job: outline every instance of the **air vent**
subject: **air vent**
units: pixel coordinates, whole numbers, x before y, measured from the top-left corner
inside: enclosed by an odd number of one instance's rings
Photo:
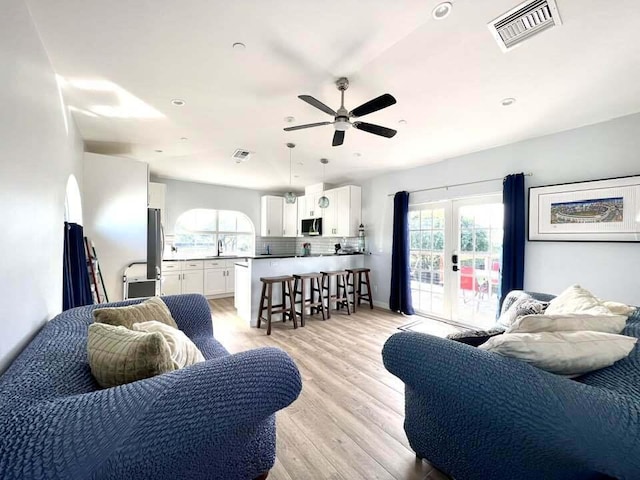
[[[489,23],[488,26],[502,50],[505,52],[510,50],[524,41],[539,33],[562,23],[555,0],[528,0]]]
[[[235,159],[236,163],[241,163],[247,161],[250,157],[252,152],[242,149],[236,149],[232,156],[233,159]]]

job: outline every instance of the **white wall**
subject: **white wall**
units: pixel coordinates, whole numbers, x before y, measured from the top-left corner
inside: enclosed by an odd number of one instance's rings
[[[146,262],[147,237],[148,164],[128,158],[86,153],[84,169],[84,221],[85,233],[94,243],[110,302],[123,300],[123,288],[122,277],[124,270],[130,263],[138,261]]]
[[[71,116],[62,102],[55,75],[26,6],[22,0],[3,0],[0,18],[0,103],[2,110],[0,117],[0,215],[4,229],[0,238],[0,372],[4,371],[8,365],[46,321],[59,312],[62,306],[62,271],[64,210],[67,179],[73,173],[81,183],[83,145]]]
[[[434,164],[374,177],[363,184],[363,217],[368,237],[368,246],[374,254],[367,259],[373,275],[373,282],[377,287],[377,301],[388,306],[391,257],[393,201],[387,194],[403,190],[413,190],[501,177],[510,173],[533,172],[533,177],[527,177],[527,187],[640,174],[640,113],[607,122],[458,157]],[[557,294],[572,283],[579,283],[600,297],[640,305],[640,243],[596,243],[528,242],[526,247],[525,288],[530,290]],[[501,191],[501,180],[467,187],[444,189],[413,195],[412,201],[428,201]]]
[[[246,189],[166,179],[162,178],[154,178],[153,181],[167,185],[166,200],[167,218],[165,228],[165,233],[170,235],[174,233],[175,222],[180,215],[189,209],[201,208],[239,211],[247,215],[252,221],[257,234],[259,234],[260,220],[260,197],[264,194],[258,191]]]

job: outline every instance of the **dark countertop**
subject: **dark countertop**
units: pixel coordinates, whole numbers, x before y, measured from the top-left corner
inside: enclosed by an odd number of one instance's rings
[[[319,254],[303,255],[299,254],[279,255],[265,255],[267,254],[251,256],[247,257],[247,258],[255,260],[260,259],[274,259],[297,258],[307,258],[330,257],[338,257],[360,255],[366,255],[366,253],[358,252],[352,253],[344,253],[340,254],[328,253]]]
[[[198,261],[203,260],[201,261],[208,260],[230,260],[250,258],[254,257],[250,255],[240,256],[235,255],[233,256],[228,256],[222,255],[220,256],[211,256],[195,257],[173,258],[166,258],[162,260],[166,262],[177,261]]]

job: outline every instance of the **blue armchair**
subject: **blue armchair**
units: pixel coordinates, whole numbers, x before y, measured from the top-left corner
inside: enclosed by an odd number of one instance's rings
[[[202,479],[247,480],[264,477],[275,462],[275,412],[294,402],[301,389],[300,375],[291,358],[278,348],[263,348],[231,355],[214,339],[210,309],[205,298],[198,295],[163,297],[178,325],[202,351],[207,361],[177,371],[113,388],[100,389],[91,375],[86,356],[87,331],[95,306],[76,308],[63,313],[48,323],[0,378],[0,478],[5,479]],[[140,302],[135,300],[111,305],[116,306]]]
[[[384,347],[383,356],[385,367],[405,383],[405,430],[411,446],[418,456],[427,459],[437,467],[458,480],[537,480],[640,479],[640,351],[637,345],[629,357],[612,366],[572,380],[542,371],[523,362],[487,352],[464,344],[415,332],[393,334]],[[624,334],[640,338],[640,309],[629,318]]]

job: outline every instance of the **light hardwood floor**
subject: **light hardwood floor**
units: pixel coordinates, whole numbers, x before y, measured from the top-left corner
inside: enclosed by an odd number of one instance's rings
[[[404,409],[404,384],[383,367],[381,355],[382,347],[387,338],[398,331],[396,327],[409,323],[412,319],[380,309],[361,308],[350,316],[340,313],[332,314],[331,320],[323,321],[317,316],[307,317],[306,327],[293,330],[291,323],[274,323],[271,336],[267,336],[265,329],[250,328],[236,315],[232,298],[211,301],[215,337],[232,353],[265,346],[275,346],[287,351],[297,364],[304,382],[301,396],[291,406],[277,414],[277,461],[269,476],[269,480],[310,480],[323,479],[346,480],[372,479],[399,480],[442,480],[448,478],[426,462],[416,462],[415,455],[409,446],[403,429]],[[433,320],[433,334],[444,336],[457,328]]]

